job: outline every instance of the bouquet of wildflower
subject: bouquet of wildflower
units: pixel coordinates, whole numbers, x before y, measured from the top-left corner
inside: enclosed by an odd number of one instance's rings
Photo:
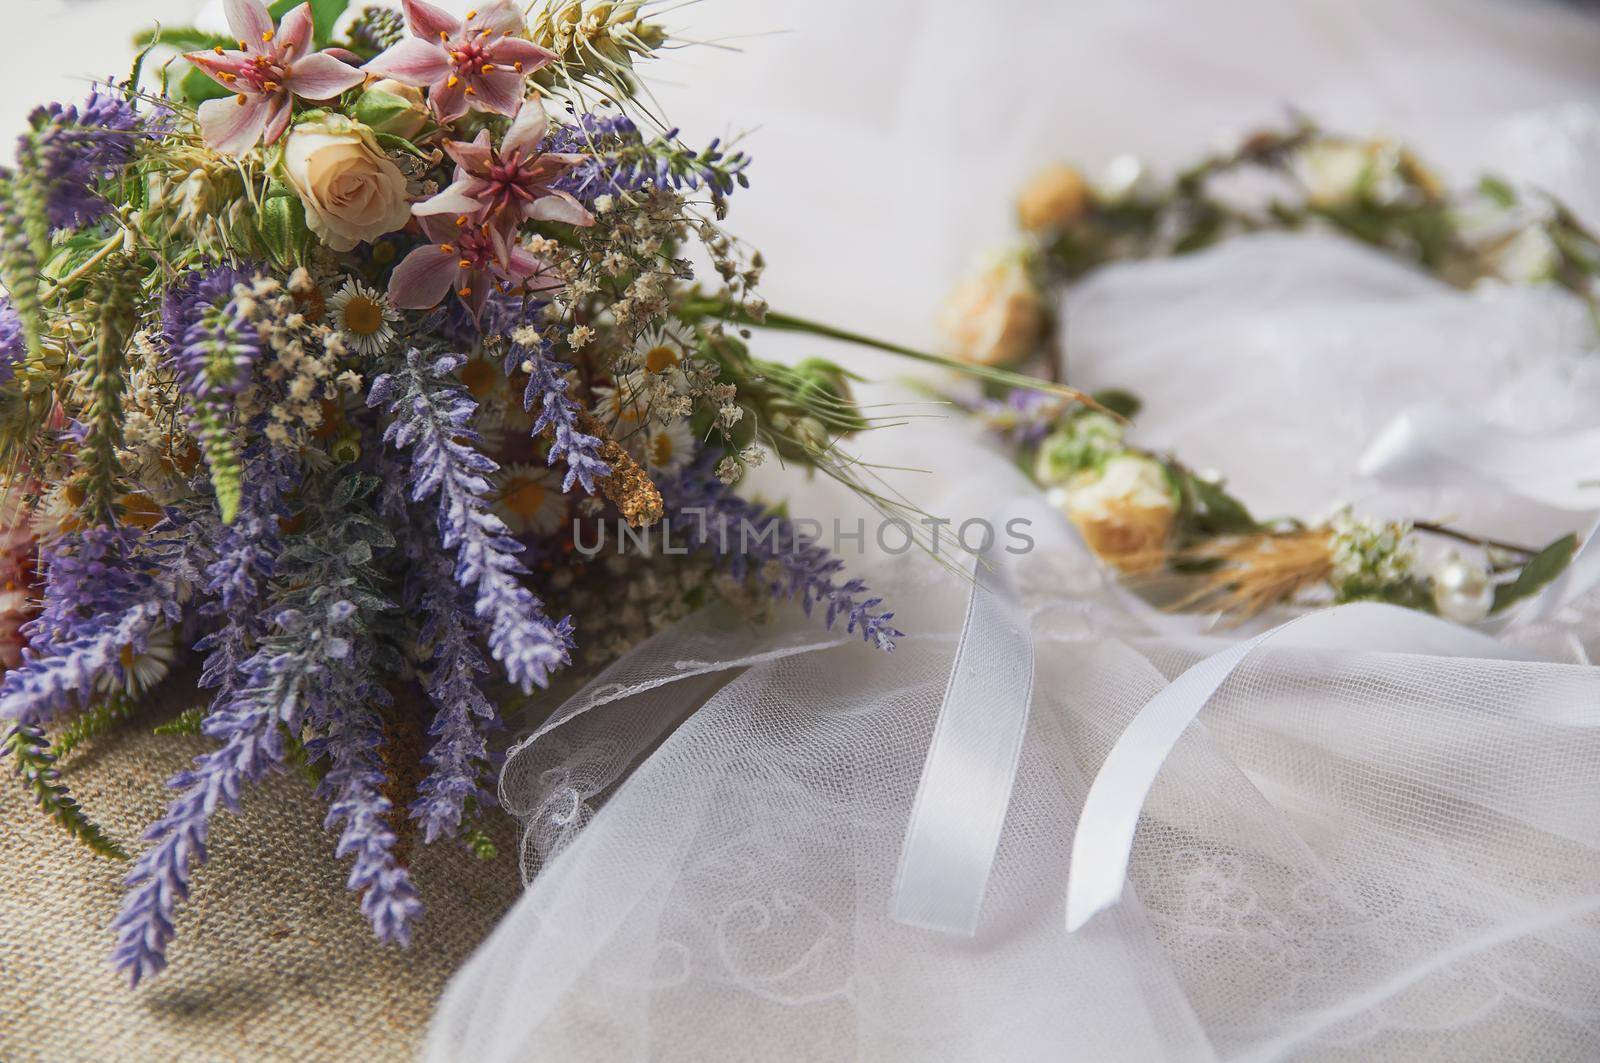
[[[1023,237],[955,290],[941,321],[958,357],[985,366],[1021,366],[1053,378],[1063,364],[1054,317],[1061,293],[1095,269],[1117,261],[1189,254],[1236,234],[1324,227],[1399,257],[1463,289],[1483,281],[1557,284],[1593,307],[1600,305],[1600,242],[1561,202],[1487,176],[1469,190],[1452,191],[1410,151],[1389,142],[1334,136],[1301,119],[1291,129],[1262,131],[1164,181],[1132,157],[1117,158],[1097,184],[1066,163],[1039,170],[1018,196],[1016,212]],[[1249,616],[1270,608],[1376,600],[1437,613],[1458,622],[1477,622],[1535,594],[1561,573],[1576,552],[1577,537],[1569,534],[1539,549],[1502,542],[1430,522],[1382,522],[1341,511],[1327,521],[1260,520],[1215,477],[1197,473],[1175,457],[1135,447],[1125,437],[1140,400],[1123,390],[1097,395],[1102,411],[1036,391],[991,387],[985,396],[959,399],[1004,441],[1103,562],[1167,608]],[[1423,536],[1457,545],[1425,565],[1419,546]]]
[[[714,595],[749,607],[788,597],[886,651],[899,635],[877,598],[782,516],[734,493],[742,471],[768,454],[859,486],[862,474],[836,446],[874,423],[852,402],[849,373],[821,359],[788,366],[760,361],[745,342],[767,311],[754,291],[763,265],[719,226],[750,159],[715,142],[697,151],[650,117],[633,70],[668,39],[639,6],[562,0],[527,17],[507,0],[490,0],[460,20],[419,0],[345,17],[341,0],[291,4],[228,0],[229,36],[182,28],[152,31],[128,81],[96,85],[85,104],[39,109],[0,183],[0,424],[3,475],[0,722],[6,755],[48,814],[101,854],[125,856],[67,792],[55,764],[62,751],[167,696],[193,706],[160,729],[209,735],[216,746],[170,782],[176,795],[133,861],[113,960],[136,981],[159,970],[213,816],[269,773],[295,764],[315,778],[362,909],[380,940],[404,943],[422,907],[403,858],[412,841],[491,849],[473,821],[492,801],[493,739],[506,703],[546,687],[558,672],[591,670]],[[699,240],[718,277],[711,288],[693,285],[688,244]],[[729,530],[768,520],[754,544]],[[603,539],[608,521],[636,548]]]

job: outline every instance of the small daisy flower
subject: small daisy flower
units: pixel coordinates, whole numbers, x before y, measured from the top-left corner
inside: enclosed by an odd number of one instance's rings
[[[366,356],[381,354],[396,338],[395,324],[400,320],[400,316],[385,294],[352,279],[347,282],[328,304],[332,325],[339,330],[347,344],[359,354]]]
[[[546,468],[526,463],[511,463],[495,476],[496,491],[494,511],[515,534],[547,535],[559,529],[566,515],[566,500],[561,491],[559,475]]]
[[[669,322],[649,329],[640,336],[634,347],[634,355],[645,372],[652,374],[671,373],[681,367],[691,347],[690,337],[674,323]]]
[[[643,448],[643,459],[650,470],[674,475],[682,470],[694,455],[696,441],[686,421],[678,420],[666,425],[653,428],[646,439]]]
[[[124,692],[130,696],[142,694],[166,677],[176,659],[177,649],[175,638],[171,627],[163,626],[150,633],[143,651],[135,651],[132,646],[124,647],[119,658],[121,677],[112,672],[102,675],[98,685],[102,693]]]
[[[643,373],[635,372],[620,375],[613,385],[599,385],[594,388],[595,402],[594,414],[609,428],[618,435],[631,433],[643,425],[649,414],[645,381]]]

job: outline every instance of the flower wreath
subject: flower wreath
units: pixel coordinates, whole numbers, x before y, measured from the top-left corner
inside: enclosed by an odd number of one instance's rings
[[[1095,185],[1069,164],[1050,165],[1025,184],[1015,205],[1024,240],[958,287],[940,320],[959,358],[989,366],[1028,366],[1052,379],[1061,366],[1052,309],[1067,286],[1111,262],[1187,254],[1244,233],[1326,227],[1419,266],[1450,285],[1466,288],[1486,280],[1556,284],[1583,301],[1600,322],[1600,242],[1560,201],[1489,176],[1465,192],[1453,192],[1409,151],[1388,141],[1334,136],[1300,119],[1289,129],[1259,132],[1163,181],[1132,157],[1118,158]],[[1370,599],[1428,611],[1465,624],[1480,621],[1536,593],[1562,573],[1578,547],[1575,534],[1535,548],[1490,539],[1436,523],[1380,521],[1343,511],[1321,522],[1259,519],[1215,477],[1199,474],[1177,459],[1128,444],[1125,420],[1034,392],[990,388],[983,399],[965,403],[1016,452],[1017,459],[1079,530],[1094,554],[1166,608],[1247,617],[1279,605],[1312,606]],[[1230,199],[1222,179],[1246,173],[1276,190],[1265,202]],[[1101,406],[1128,419],[1140,402],[1125,391],[1095,395]],[[1455,547],[1424,566],[1421,538],[1449,539]]]

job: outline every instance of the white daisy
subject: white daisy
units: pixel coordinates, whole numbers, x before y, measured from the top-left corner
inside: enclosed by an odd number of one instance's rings
[[[111,693],[120,690],[131,696],[136,696],[148,690],[167,676],[178,654],[173,630],[168,626],[161,626],[150,634],[142,651],[137,653],[132,646],[123,647],[119,659],[121,678],[111,671],[101,676],[98,686],[103,693]]]
[[[643,373],[637,371],[619,376],[613,385],[598,385],[594,388],[595,402],[594,414],[619,437],[632,434],[644,424],[649,415],[647,395],[648,391]]]
[[[548,468],[526,463],[511,463],[495,475],[496,492],[493,510],[515,534],[545,535],[559,529],[566,515],[567,507],[559,476]]]
[[[382,292],[350,278],[328,304],[332,324],[338,329],[349,346],[360,355],[370,356],[381,354],[396,338],[395,324],[400,320],[400,315]]]
[[[643,459],[650,470],[675,475],[691,460],[695,450],[695,440],[688,423],[678,419],[666,425],[652,428],[643,445]]]
[[[670,320],[644,332],[634,344],[633,353],[638,365],[648,374],[677,374],[692,349],[692,336],[675,322]]]

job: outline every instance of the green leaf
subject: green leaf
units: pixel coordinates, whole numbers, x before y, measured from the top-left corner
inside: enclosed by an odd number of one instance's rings
[[[196,706],[184,710],[176,717],[155,727],[153,733],[164,736],[192,736],[201,734],[205,710],[201,707]]]
[[[1532,557],[1522,568],[1514,580],[1496,587],[1491,612],[1498,612],[1517,602],[1535,594],[1561,574],[1570,562],[1576,550],[1577,538],[1575,534],[1569,534],[1548,545]]]
[[[219,99],[232,95],[229,91],[195,67],[190,67],[180,81],[178,87],[178,95],[181,100],[195,106],[212,99]]]
[[[394,134],[378,132],[375,136],[378,143],[384,150],[402,152],[418,158],[427,158],[427,154],[407,139]]]
[[[1142,400],[1129,390],[1111,388],[1094,392],[1091,396],[1095,401],[1108,410],[1124,418],[1131,420],[1138,414],[1142,407]]]
[[[331,40],[333,28],[338,19],[349,5],[349,0],[309,0],[312,12],[314,29],[313,34],[314,47],[318,49],[326,47]],[[277,0],[267,8],[275,23],[305,0]]]
[[[133,714],[137,706],[131,699],[119,693],[115,693],[77,717],[54,738],[54,750],[57,757],[65,757],[86,741],[102,736],[117,723]]]
[[[127,852],[86,816],[60,777],[48,740],[39,728],[28,725],[14,725],[0,743],[0,755],[8,754],[13,758],[15,771],[42,811],[76,839],[100,855],[124,860],[128,858]]]
[[[1501,207],[1509,208],[1516,203],[1516,194],[1510,185],[1497,177],[1486,175],[1479,180],[1479,191]]]
[[[237,41],[227,35],[208,32],[190,26],[168,27],[158,25],[135,35],[134,42],[137,47],[144,48],[154,45],[170,47],[180,51],[192,51],[220,47],[231,49],[237,47]]]
[[[1180,472],[1187,519],[1193,528],[1203,534],[1210,535],[1247,533],[1255,530],[1260,526],[1243,504],[1225,491],[1221,485],[1204,480],[1185,469]]]

